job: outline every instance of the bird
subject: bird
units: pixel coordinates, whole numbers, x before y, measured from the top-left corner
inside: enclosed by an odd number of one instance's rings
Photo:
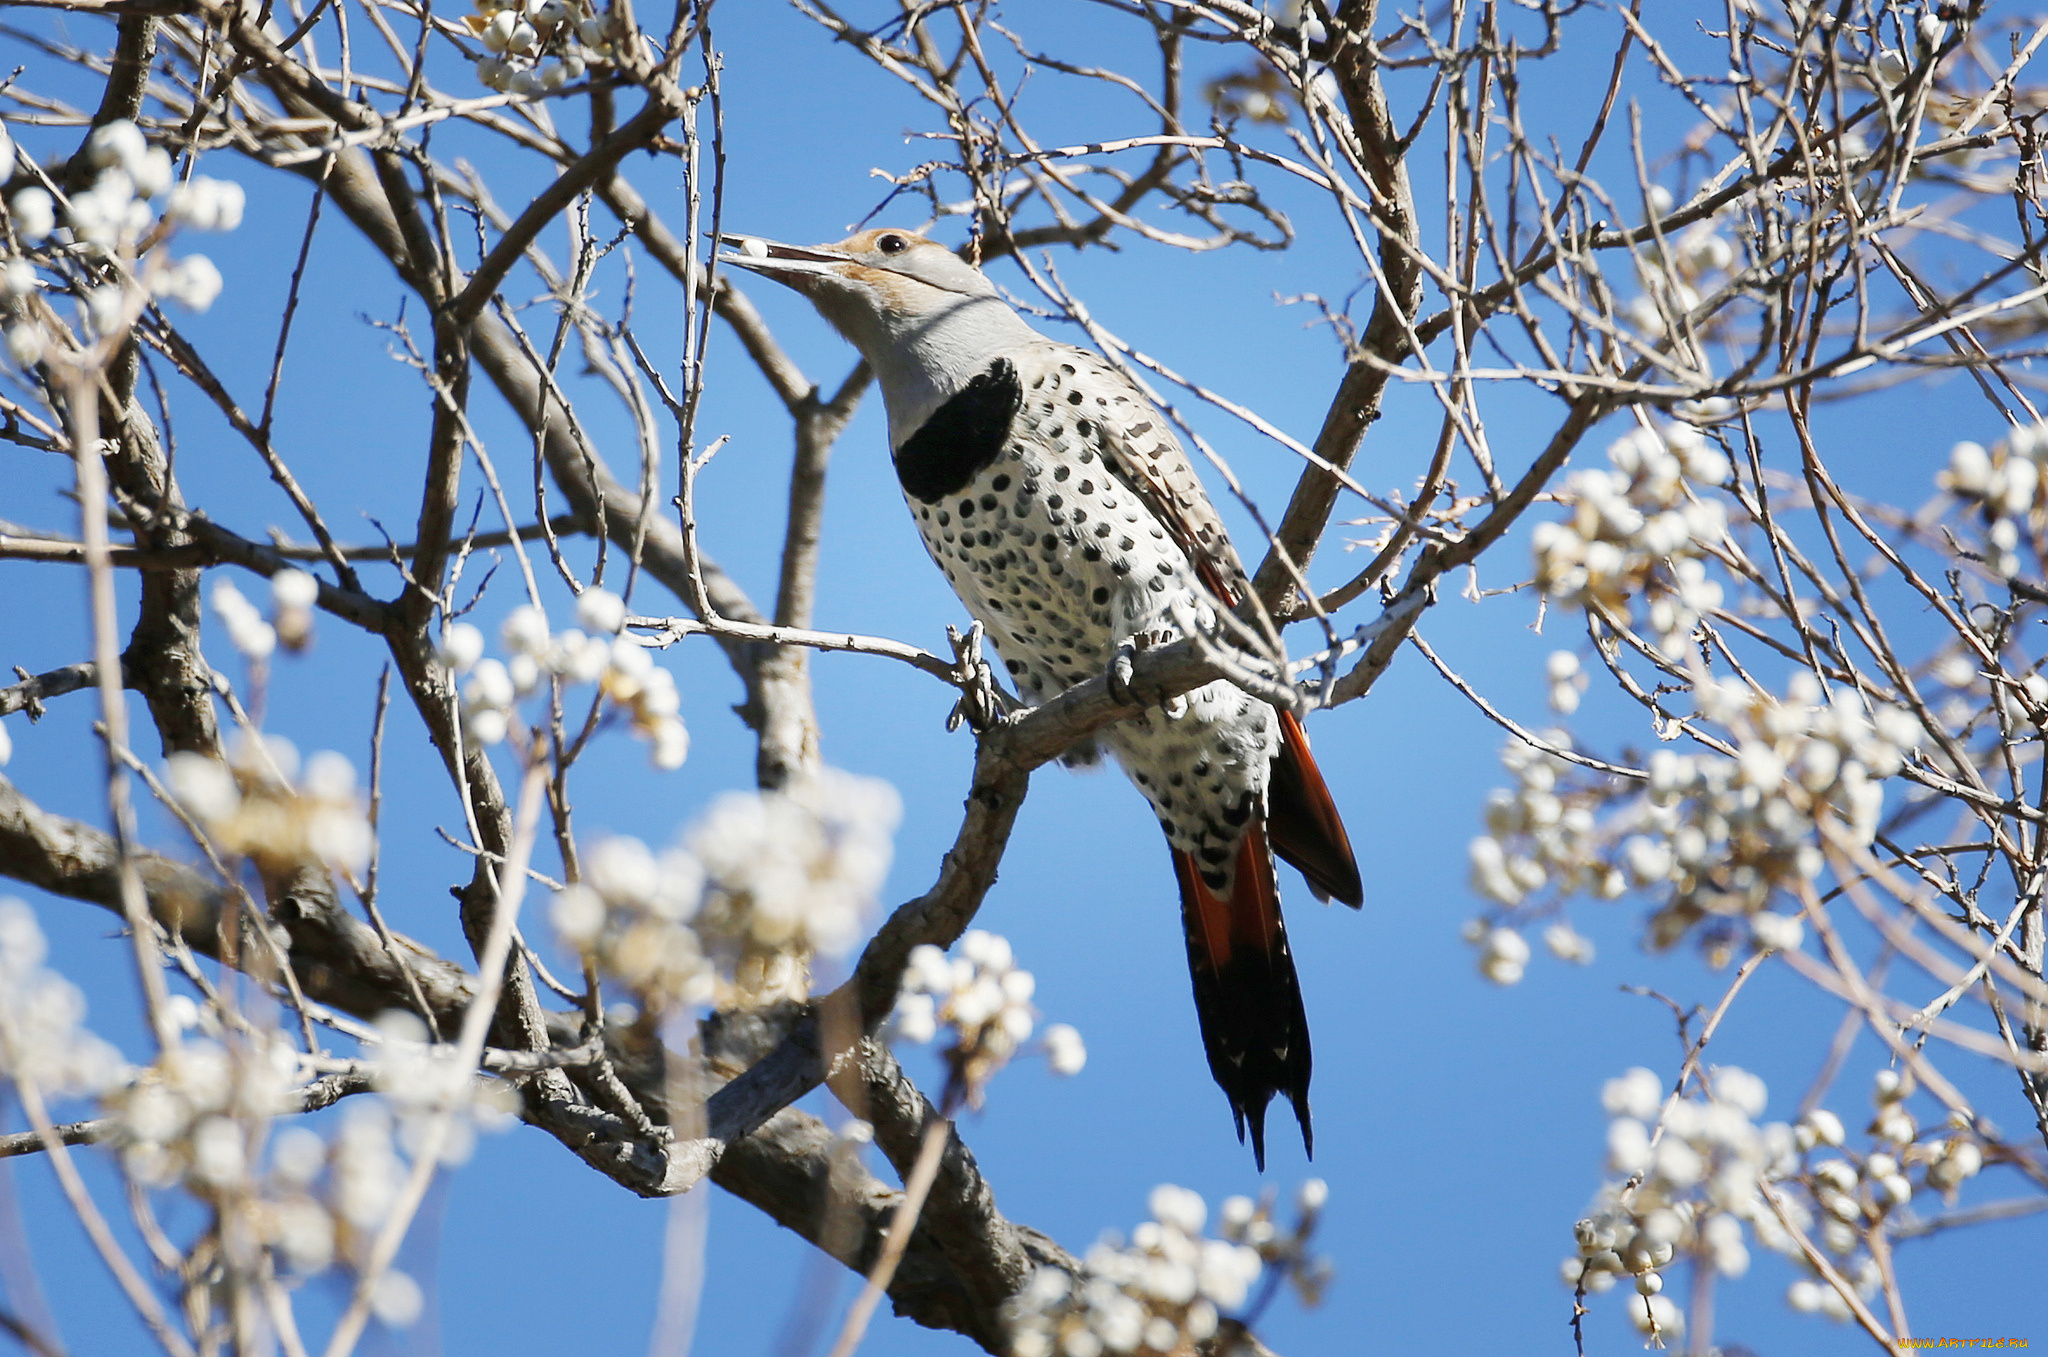
[[[881,227],[830,245],[796,246],[728,233],[720,260],[796,290],[865,358],[882,389],[895,473],[928,551],[1000,655],[1021,700],[1033,705],[1107,670],[1134,645],[1158,643],[1252,600],[1247,572],[1168,421],[1128,376],[1094,353],[1044,336],[1016,312],[983,271],[917,230]],[[1311,1049],[1306,1014],[1280,908],[1274,854],[1298,868],[1318,898],[1362,905],[1362,880],[1347,833],[1297,717],[1220,680],[1099,731],[1097,738],[1149,802],[1169,840],[1198,1019],[1210,1073],[1229,1101],[1240,1144],[1249,1132],[1258,1170],[1265,1171],[1265,1113],[1274,1094],[1286,1095],[1312,1158]]]

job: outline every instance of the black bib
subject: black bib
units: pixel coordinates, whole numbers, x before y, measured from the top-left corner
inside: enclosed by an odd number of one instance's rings
[[[958,492],[999,457],[1022,401],[1022,386],[1013,363],[1000,357],[940,406],[893,455],[901,486],[913,499],[930,504]]]

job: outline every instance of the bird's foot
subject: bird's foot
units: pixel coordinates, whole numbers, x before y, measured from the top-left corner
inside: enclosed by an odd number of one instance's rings
[[[1121,705],[1151,706],[1157,704],[1169,719],[1177,719],[1186,712],[1186,700],[1183,695],[1162,700],[1140,692],[1134,685],[1134,658],[1137,652],[1170,643],[1178,637],[1170,628],[1138,632],[1119,644],[1109,666],[1107,680],[1110,695]]]
[[[946,730],[955,731],[964,721],[977,736],[1002,724],[1018,704],[997,685],[993,669],[982,656],[983,625],[975,620],[964,635],[951,625],[947,629],[948,639],[955,653],[953,681],[961,690],[961,696],[946,719]]]

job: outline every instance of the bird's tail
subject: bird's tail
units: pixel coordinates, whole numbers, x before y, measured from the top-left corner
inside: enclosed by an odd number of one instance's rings
[[[1264,1171],[1264,1114],[1272,1095],[1284,1092],[1295,1110],[1307,1151],[1312,1155],[1312,1132],[1308,1096],[1312,1061],[1308,1025],[1281,914],[1273,862],[1263,823],[1255,816],[1240,844],[1228,898],[1206,885],[1191,854],[1174,851],[1196,1007],[1212,1076],[1229,1098],[1241,1143],[1248,1125],[1257,1165]]]
[[[1292,712],[1279,710],[1280,747],[1272,762],[1269,783],[1269,822],[1274,852],[1301,871],[1320,900],[1335,898],[1355,908],[1363,903],[1362,881],[1348,836],[1331,795],[1312,756],[1304,730]]]

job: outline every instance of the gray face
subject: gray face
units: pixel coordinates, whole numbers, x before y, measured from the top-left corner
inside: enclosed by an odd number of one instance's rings
[[[879,380],[890,415],[892,446],[899,446],[946,400],[961,390],[997,356],[1027,346],[1049,344],[1010,309],[989,279],[941,245],[903,228],[879,228],[831,245],[803,247],[728,235],[724,240],[739,248],[720,257],[728,263],[763,275],[800,292],[870,362]]]
[[[730,234],[723,238],[740,249],[720,256],[723,262],[763,274],[815,298],[836,293],[859,293],[878,311],[915,314],[943,304],[942,294],[995,296],[995,287],[983,274],[942,245],[910,230],[881,227],[829,245],[796,246]]]
[[[804,294],[836,328],[873,360],[892,337],[931,318],[956,311],[965,299],[998,298],[995,287],[984,275],[940,244],[903,228],[877,228],[829,245],[806,247],[728,236],[741,249],[721,256],[723,262],[762,274]]]

